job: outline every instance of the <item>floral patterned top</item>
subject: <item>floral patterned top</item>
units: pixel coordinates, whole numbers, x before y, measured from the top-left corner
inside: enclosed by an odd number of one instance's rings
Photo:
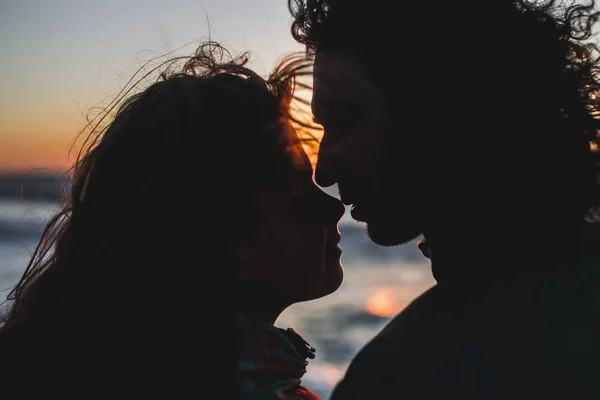
[[[268,324],[258,323],[246,323],[241,325],[241,334],[242,345],[237,369],[239,386],[246,400],[320,400],[319,396],[309,389],[301,385],[301,378],[306,372],[307,358],[314,358],[315,349],[311,346],[291,328],[284,330]]]

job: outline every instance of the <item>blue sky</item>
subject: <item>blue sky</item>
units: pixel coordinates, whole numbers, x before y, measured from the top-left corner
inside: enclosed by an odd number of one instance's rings
[[[82,126],[84,114],[89,107],[101,105],[117,92],[138,67],[154,56],[181,48],[176,54],[186,54],[192,51],[198,41],[210,37],[235,51],[252,51],[251,66],[264,75],[284,53],[302,49],[290,35],[291,20],[285,0],[107,0],[103,1],[79,0],[0,0],[0,51],[2,55],[0,66],[0,169],[16,164],[24,166],[57,162],[62,164],[69,141]]]

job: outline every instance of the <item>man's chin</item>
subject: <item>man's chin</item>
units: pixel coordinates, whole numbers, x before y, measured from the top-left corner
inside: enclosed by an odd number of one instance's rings
[[[404,244],[413,240],[421,236],[421,232],[417,229],[402,223],[396,223],[389,221],[367,221],[367,233],[371,241],[382,246],[395,246]]]

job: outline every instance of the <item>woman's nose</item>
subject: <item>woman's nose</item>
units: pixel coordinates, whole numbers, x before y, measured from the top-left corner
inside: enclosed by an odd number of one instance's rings
[[[346,210],[344,205],[338,198],[328,194],[323,191],[323,196],[325,196],[324,200],[324,209],[325,215],[333,220],[338,221],[342,218]]]

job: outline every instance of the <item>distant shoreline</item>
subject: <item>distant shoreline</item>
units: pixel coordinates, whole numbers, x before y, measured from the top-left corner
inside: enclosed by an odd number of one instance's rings
[[[63,172],[53,171],[49,172],[37,170],[30,172],[0,172],[0,199],[19,199],[37,201],[58,201],[68,192],[70,185],[70,180],[67,174]]]

